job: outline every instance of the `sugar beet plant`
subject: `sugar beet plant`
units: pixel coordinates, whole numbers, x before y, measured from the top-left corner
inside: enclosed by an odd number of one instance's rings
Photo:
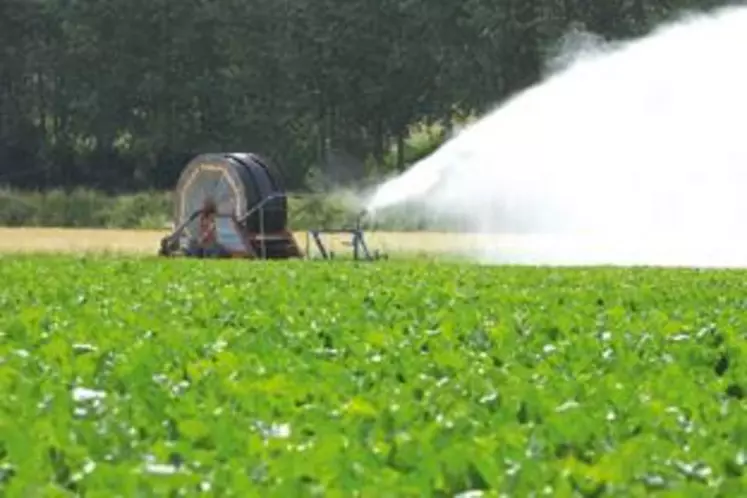
[[[209,262],[25,256],[2,259],[0,301],[0,488],[5,496],[413,496],[641,496],[655,494],[686,496],[738,496],[744,494],[747,459],[745,273],[672,270],[482,268],[461,264],[390,262],[386,264]]]

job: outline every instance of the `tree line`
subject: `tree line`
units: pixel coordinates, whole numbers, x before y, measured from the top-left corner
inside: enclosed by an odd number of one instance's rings
[[[172,188],[184,163],[193,156],[204,151],[249,151],[265,154],[283,166],[290,188],[306,188],[314,171],[341,184],[362,177],[376,168],[403,168],[407,160],[405,140],[413,123],[450,123],[461,114],[482,111],[537,80],[569,31],[589,31],[612,40],[639,36],[682,9],[706,9],[726,3],[713,0],[383,0],[0,0],[0,183],[22,188],[42,188],[84,186],[109,191]]]

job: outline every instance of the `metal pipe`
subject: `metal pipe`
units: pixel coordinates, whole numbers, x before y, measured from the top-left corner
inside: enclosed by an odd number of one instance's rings
[[[262,204],[259,209],[260,217],[260,233],[261,249],[262,259],[265,260],[266,258],[265,234],[264,215],[264,205]]]
[[[368,210],[366,209],[362,209],[358,214],[356,218],[356,221],[355,226],[357,230],[360,230],[361,228],[363,218],[367,216],[368,212]]]

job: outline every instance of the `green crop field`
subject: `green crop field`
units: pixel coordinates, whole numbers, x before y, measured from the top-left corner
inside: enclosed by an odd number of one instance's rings
[[[267,496],[383,497],[464,496],[744,496],[747,491],[747,345],[747,287],[744,272],[671,270],[486,268],[457,263],[401,261],[361,264],[350,262],[270,262],[127,259],[123,257],[8,255],[0,260],[0,414],[0,494],[10,497]]]

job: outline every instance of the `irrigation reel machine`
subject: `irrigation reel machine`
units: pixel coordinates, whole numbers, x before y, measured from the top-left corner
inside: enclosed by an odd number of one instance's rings
[[[159,255],[174,257],[271,259],[309,258],[312,240],[319,257],[331,260],[336,254],[324,244],[323,235],[349,235],[352,239],[342,243],[352,248],[353,258],[357,260],[373,260],[381,257],[378,251],[370,252],[366,244],[361,226],[361,215],[357,219],[354,227],[308,230],[306,238],[306,249],[302,250],[288,224],[288,200],[282,179],[277,169],[261,156],[251,153],[205,153],[193,158],[182,171],[175,187],[174,226],[173,232],[161,240]]]

